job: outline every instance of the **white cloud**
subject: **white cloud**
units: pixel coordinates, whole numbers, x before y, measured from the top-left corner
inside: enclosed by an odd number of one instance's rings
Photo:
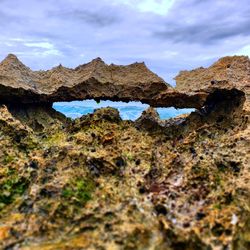
[[[242,55],[249,56],[250,58],[250,45],[247,45],[245,46],[238,51],[237,50],[236,55]]]
[[[115,2],[118,2],[129,5],[130,7],[135,8],[140,11],[143,12],[151,12],[160,15],[165,15],[171,7],[173,4],[175,0],[119,0]]]
[[[7,53],[13,53],[17,55],[21,55],[23,57],[42,57],[44,58],[50,56],[63,56],[62,52],[56,48],[54,44],[50,42],[46,41],[37,41],[32,39],[28,39],[13,37],[10,38],[0,37],[0,44],[8,47],[11,48]]]
[[[169,8],[173,5],[174,1],[175,0],[143,0],[138,3],[138,9],[144,12],[153,12],[157,14],[164,15],[168,12]]]
[[[52,43],[48,42],[26,42],[22,43],[27,47],[30,47],[35,49],[32,51],[34,55],[39,56],[45,57],[50,56],[61,56],[62,54],[59,50],[55,48],[55,47]]]
[[[54,49],[54,45],[52,43],[46,42],[25,42],[24,45],[28,47],[31,47],[40,48],[52,50]]]

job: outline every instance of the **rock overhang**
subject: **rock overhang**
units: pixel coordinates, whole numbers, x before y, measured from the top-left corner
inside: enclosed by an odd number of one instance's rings
[[[161,78],[147,68],[144,63],[135,63],[127,66],[107,65],[101,58],[97,58],[86,64],[81,65],[73,69],[66,68],[61,65],[46,71],[33,71],[22,63],[15,55],[9,54],[0,64],[0,103],[28,104],[51,104],[55,102],[69,101],[91,99],[100,100],[123,101],[127,102],[132,101],[139,101],[154,107],[195,108],[200,109],[210,101],[216,91],[220,90],[222,98],[230,98],[237,93],[243,94],[250,84],[249,69],[249,58],[237,56],[221,59],[210,67],[206,69],[202,68],[190,71],[182,71],[176,78],[177,84],[176,89],[172,87]]]

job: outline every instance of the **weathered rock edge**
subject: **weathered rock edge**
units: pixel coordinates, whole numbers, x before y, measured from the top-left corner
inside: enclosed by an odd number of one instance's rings
[[[185,71],[185,80],[184,84],[191,87],[187,89],[183,88],[183,81],[181,76],[177,77],[177,88],[174,89],[161,78],[149,70],[144,63],[136,63],[126,66],[108,65],[99,58],[95,59],[89,63],[79,66],[74,69],[66,68],[60,65],[47,71],[33,71],[22,63],[18,59],[15,55],[9,54],[0,64],[0,103],[28,104],[32,103],[51,104],[55,102],[69,101],[91,99],[100,100],[123,101],[127,102],[132,101],[140,101],[154,107],[198,108],[202,108],[215,93],[220,93],[219,98],[232,98],[237,94],[243,94],[242,90],[237,90],[234,83],[235,79],[234,74],[237,69],[237,61],[246,65],[243,69],[244,74],[249,76],[249,72],[244,72],[249,69],[249,58],[243,57],[230,57],[230,60],[234,62],[233,72],[221,74],[219,78],[214,74],[209,79],[208,83],[199,82],[191,73]],[[249,85],[249,77],[244,77],[244,85]],[[202,70],[203,75],[206,71],[211,72],[210,68]],[[221,66],[219,71],[224,72],[223,66]],[[198,88],[192,88],[192,86],[197,86],[198,83]],[[228,70],[228,64],[224,67]],[[240,59],[244,58],[243,63]]]

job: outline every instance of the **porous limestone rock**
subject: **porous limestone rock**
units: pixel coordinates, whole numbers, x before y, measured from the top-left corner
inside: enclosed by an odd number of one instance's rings
[[[47,71],[33,71],[22,63],[18,59],[15,55],[9,54],[0,64],[0,99],[2,102],[29,103],[52,103],[58,101],[67,101],[89,99],[100,99],[121,100],[127,101],[134,100],[143,100],[148,101],[155,98],[156,95],[163,90],[171,89],[170,85],[166,84],[163,79],[159,77],[148,69],[144,63],[136,63],[126,66],[107,65],[99,58],[95,59],[89,63],[81,65],[74,69],[66,68],[60,65]]]
[[[214,93],[218,88],[223,89],[231,90],[236,87],[229,82],[224,80],[217,84],[209,86],[200,89],[194,88],[187,91],[177,91],[178,89],[183,90],[179,81],[182,76],[177,77],[177,90],[173,88],[162,79],[148,69],[144,63],[135,63],[127,66],[107,65],[99,58],[95,59],[89,63],[79,66],[74,69],[66,68],[60,65],[47,71],[33,71],[22,63],[18,59],[15,55],[9,54],[0,64],[0,103],[13,103],[17,104],[24,103],[50,103],[64,101],[68,101],[90,99],[101,100],[124,101],[140,101],[155,107],[197,108],[202,108],[206,103],[208,96]],[[248,79],[244,78],[240,85],[248,87]],[[232,58],[231,61],[237,62],[238,58]],[[191,78],[192,82],[196,82],[196,79]],[[186,79],[186,73],[182,73]],[[184,83],[186,86],[187,79]]]
[[[249,112],[245,109],[248,83],[247,76],[248,68],[243,66],[248,58],[235,57],[219,60],[207,82],[202,77],[211,69],[197,70],[197,74],[185,72],[187,79],[182,74],[181,81],[189,86],[179,91],[166,86],[163,80],[150,73],[144,78],[145,66],[139,65],[125,67],[108,66],[99,60],[72,70],[61,67],[49,71],[33,72],[21,63],[12,55],[1,63],[0,90],[1,101],[0,114],[0,249],[38,250],[71,249],[157,249],[161,250],[226,249],[238,250],[249,249],[250,243],[250,166],[250,133]],[[97,98],[104,97],[119,100],[123,98],[144,99],[155,97],[152,102],[160,106],[174,104],[176,106],[201,108],[189,114],[164,121],[160,120],[155,110],[150,107],[136,122],[121,120],[118,110],[111,108],[98,109],[93,113],[71,121],[52,109],[51,100],[69,100],[84,96],[84,85],[89,90],[88,95]],[[235,75],[241,75],[232,87],[232,78],[225,79],[225,66],[230,60]],[[115,74],[118,80],[110,82],[110,68],[115,68]],[[144,82],[143,88],[138,90],[140,80]],[[123,91],[119,94],[113,90],[118,88]],[[219,81],[211,85],[211,79]],[[95,88],[106,86],[100,89],[101,93]],[[237,73],[237,66],[242,73]],[[177,88],[182,88],[179,81]]]
[[[209,67],[207,68],[200,67],[200,68],[189,71],[181,71],[178,76],[175,77],[176,83],[176,88],[178,91],[182,91],[186,92],[191,91],[201,91],[202,89],[206,89],[212,86],[218,88],[223,88],[223,86],[231,87],[235,87],[240,90],[244,91],[246,95],[246,105],[250,111],[250,61],[248,56],[228,56],[220,59]]]

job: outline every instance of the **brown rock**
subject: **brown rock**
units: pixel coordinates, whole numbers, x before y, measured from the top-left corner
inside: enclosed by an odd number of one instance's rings
[[[0,64],[0,98],[1,102],[6,104],[13,103],[17,104],[24,103],[50,103],[61,101],[68,101],[90,99],[100,100],[125,101],[140,101],[156,107],[197,108],[201,108],[206,104],[208,96],[213,93],[218,89],[228,89],[239,88],[244,90],[249,87],[249,59],[246,57],[231,57],[222,59],[208,69],[200,69],[189,72],[182,72],[177,78],[177,90],[173,88],[162,79],[148,69],[144,63],[136,63],[126,66],[107,65],[99,58],[73,69],[66,68],[60,65],[47,71],[33,71],[20,62],[15,55],[8,55]],[[196,87],[192,87],[195,82]],[[239,72],[235,69],[240,68]]]
[[[201,90],[213,87],[218,88],[230,88],[234,87],[245,92],[247,101],[249,104],[250,100],[250,62],[249,57],[245,56],[229,56],[220,59],[208,68],[201,67],[190,71],[181,71],[178,76],[175,77],[176,83],[176,89],[179,91],[201,91]]]
[[[24,65],[13,55],[8,55],[0,64],[0,97],[2,102],[31,103],[39,103],[44,102],[51,103],[57,101],[67,101],[89,99],[108,99],[116,101],[145,100],[146,102],[154,98],[158,93],[171,87],[162,79],[148,69],[144,63],[136,63],[126,66],[107,65],[99,58],[73,69],[65,68],[61,65],[50,70],[46,71],[33,71]]]
[[[144,111],[143,112],[141,116],[135,121],[135,127],[139,129],[144,129],[150,131],[155,131],[163,127],[163,122],[161,121],[158,113],[154,108],[150,107]]]

